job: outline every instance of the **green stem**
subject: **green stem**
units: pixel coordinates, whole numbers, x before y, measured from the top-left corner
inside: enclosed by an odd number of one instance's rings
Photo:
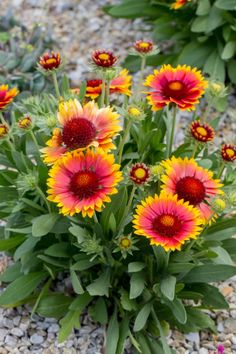
[[[100,103],[101,101],[101,107],[105,107],[104,106],[106,91],[106,81],[105,76],[103,73],[102,80],[102,88],[101,99]]]
[[[60,98],[61,97],[58,83],[57,76],[55,71],[52,71],[52,75],[55,91],[56,95],[59,100]]]
[[[108,106],[109,106],[110,102],[110,81],[107,81],[106,85],[105,86],[105,105]]]
[[[47,206],[49,213],[51,213],[51,208],[50,204],[47,199],[45,195],[39,186],[37,186],[36,189],[37,190],[39,194],[42,198]]]
[[[129,133],[131,126],[132,122],[133,121],[129,120],[125,129],[123,137],[120,144],[119,151],[118,160],[118,164],[121,164],[122,159],[122,155],[126,139]]]
[[[153,308],[151,311],[153,318],[156,323],[158,329],[159,329],[161,340],[163,347],[164,353],[167,354],[171,354],[171,350],[167,343],[166,338],[165,336],[159,320]]]
[[[198,147],[198,143],[195,143],[192,154],[192,158],[195,158],[196,152],[197,154]]]
[[[94,210],[93,218],[95,223],[98,223],[98,219],[95,211]]]
[[[220,165],[219,171],[217,177],[219,179],[220,179],[224,171],[225,167],[225,162],[221,162],[223,163]]]
[[[171,128],[171,133],[172,134],[168,135],[167,150],[167,157],[170,157],[172,150],[174,140],[174,136],[176,121],[177,107],[175,104],[173,108],[173,113]]]
[[[7,126],[8,128],[9,126],[9,125],[5,119],[2,112],[0,110],[0,119],[1,123]]]
[[[136,91],[136,93],[138,96],[140,92],[139,92],[141,89],[143,81],[144,71],[146,64],[146,56],[142,56],[141,63],[140,74],[138,83]]]
[[[136,185],[133,185],[129,199],[127,204],[122,218],[118,226],[118,230],[121,230],[123,223],[129,212],[131,205],[132,204],[136,189]]]
[[[212,107],[213,105],[213,99],[212,99],[210,100],[209,101],[207,107],[204,114],[202,116],[202,122],[205,122],[209,115]]]

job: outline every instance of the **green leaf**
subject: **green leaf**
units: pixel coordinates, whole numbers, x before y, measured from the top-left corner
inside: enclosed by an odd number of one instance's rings
[[[84,83],[83,81],[81,85],[80,85],[79,100],[80,102],[83,101],[84,98],[86,93],[87,84],[86,80]]]
[[[71,266],[72,271],[73,270],[76,270],[81,271],[86,270],[92,267],[97,264],[98,264],[98,261],[94,260],[95,261],[91,261],[86,259],[84,260],[79,261],[75,263]]]
[[[68,261],[66,260],[61,260],[57,258],[47,256],[43,255],[37,255],[37,259],[38,258],[45,262],[56,266],[60,268],[67,268],[68,266]]]
[[[206,31],[208,33],[223,25],[225,22],[224,15],[223,17],[223,12],[213,5],[211,8],[208,18],[207,26]]]
[[[106,345],[105,354],[116,354],[117,347],[119,338],[119,326],[117,318],[117,310],[115,309],[113,314],[109,322],[108,328],[107,331],[107,338]]]
[[[108,320],[108,316],[106,303],[102,297],[100,297],[96,302],[94,307],[93,310],[93,314],[92,316],[95,321],[98,322],[103,325],[107,324]]]
[[[232,58],[233,57],[236,50],[236,42],[234,41],[229,41],[225,46],[221,55],[221,57],[223,60],[227,60]]]
[[[86,237],[87,239],[87,237],[89,234],[88,230],[79,226],[80,225],[71,224],[73,225],[69,228],[69,232],[77,238],[78,242],[79,243],[83,242]]]
[[[133,273],[130,280],[130,296],[129,294],[130,299],[133,299],[138,297],[143,292],[145,285],[145,278],[143,273],[139,272],[137,273]]]
[[[218,0],[215,2],[215,6],[219,8],[219,9],[228,10],[236,10],[236,5],[235,0]]]
[[[21,235],[13,237],[6,239],[0,240],[0,251],[6,251],[12,249],[16,247],[20,244],[25,240],[25,236]]]
[[[135,301],[130,299],[129,297],[129,293],[126,290],[122,289],[120,291],[121,296],[120,299],[121,304],[124,310],[125,309],[127,311],[131,311],[136,310],[137,306]]]
[[[232,83],[236,84],[236,69],[235,71],[236,64],[236,60],[230,60],[230,61],[227,66],[228,70],[228,74]]]
[[[196,13],[199,17],[200,16],[208,15],[209,12],[211,7],[211,4],[209,0],[199,0],[198,3],[198,5]]]
[[[39,240],[32,237],[28,237],[16,250],[14,254],[14,261],[16,261],[21,258],[24,254],[32,250],[37,243],[38,241]]]
[[[146,324],[148,318],[150,314],[152,307],[152,303],[148,303],[143,306],[143,307],[139,312],[135,320],[133,329],[135,333],[143,329]]]
[[[117,347],[116,354],[123,354],[125,349],[125,343],[127,336],[128,338],[129,332],[129,323],[128,316],[124,316],[124,317],[120,325],[120,332],[119,339]]]
[[[234,265],[234,263],[231,258],[228,252],[223,248],[219,246],[215,247],[211,247],[211,250],[217,254],[217,257],[213,259],[213,262],[217,264],[223,264]]]
[[[145,268],[146,267],[145,263],[141,262],[131,262],[133,263],[129,263],[128,266],[128,272],[131,273],[138,272]]]
[[[219,309],[227,309],[229,308],[229,304],[227,302],[224,297],[217,288],[209,284],[205,284],[197,283],[198,284],[193,284],[191,285],[191,289],[192,291],[196,291],[201,294],[203,295],[202,303],[205,305],[212,307],[210,308]]]
[[[196,17],[192,23],[191,27],[191,31],[194,32],[198,33],[199,32],[205,32],[207,26],[207,22],[208,18],[207,16],[198,16],[200,17]]]
[[[0,298],[0,305],[12,305],[25,298],[30,295],[33,291],[46,276],[47,274],[44,272],[34,272],[36,273],[31,273],[22,276],[17,279],[10,284],[1,295]]]
[[[187,319],[187,314],[185,308],[180,299],[176,298],[172,301],[167,300],[169,299],[165,299],[164,301],[166,304],[171,310],[173,314],[179,323],[184,324],[186,323]]]
[[[57,215],[59,214],[46,214],[42,215],[33,219],[32,222],[32,235],[35,237],[39,237],[43,236],[47,234],[51,231],[57,220],[59,216]]]
[[[162,294],[166,296],[170,301],[174,300],[175,294],[176,279],[174,276],[170,275],[167,276],[161,280],[160,287]]]
[[[225,67],[224,62],[221,58],[218,52],[218,50],[214,50],[209,56],[206,60],[204,66],[203,70],[210,75],[212,79],[218,80],[223,82],[225,79]]]
[[[37,313],[42,316],[44,317],[55,318],[59,318],[66,314],[68,310],[69,305],[71,304],[72,300],[71,298],[60,293],[54,293],[52,294],[48,294],[41,299],[38,305],[37,309]]]
[[[146,1],[138,2],[134,0],[127,0],[125,1],[119,5],[112,7],[108,10],[108,13],[109,15],[114,17],[131,18],[141,17],[141,14],[143,14],[146,7],[147,6],[147,2]]]
[[[84,289],[83,289],[82,285],[78,276],[74,270],[70,269],[70,275],[73,288],[73,290],[74,290],[76,294],[82,294],[84,293]]]
[[[67,258],[71,256],[70,250],[71,248],[70,244],[67,242],[61,242],[52,245],[44,251],[45,254],[49,256],[58,257]]]
[[[203,265],[197,266],[191,270],[190,271],[182,280],[183,282],[188,283],[197,283],[201,282],[205,283],[214,282],[225,280],[235,275],[236,275],[236,268],[235,266],[227,265],[222,265],[207,264]]]
[[[173,274],[177,274],[183,272],[187,272],[191,270],[191,269],[195,267],[195,264],[191,263],[169,263],[168,268],[168,272],[172,273]]]
[[[110,284],[110,278],[111,274],[110,273],[110,269],[106,269],[94,282],[87,286],[87,290],[91,296],[109,296],[109,289],[111,285]]]
[[[3,282],[11,282],[20,277],[21,275],[21,266],[20,262],[18,262],[14,264],[13,265],[8,267],[3,274],[0,275],[0,281]]]
[[[62,318],[60,322],[61,328],[59,332],[58,339],[60,343],[66,340],[67,338],[70,334],[73,328],[74,327],[78,329],[80,328],[80,316],[85,307],[87,306],[92,299],[88,293],[87,292],[81,295],[80,295],[73,301],[69,307],[69,311],[66,315],[66,316]]]

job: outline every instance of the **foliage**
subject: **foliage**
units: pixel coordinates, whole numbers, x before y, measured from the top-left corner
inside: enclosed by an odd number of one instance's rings
[[[27,95],[40,93],[48,85],[45,79],[36,69],[36,63],[41,54],[47,49],[51,48],[53,44],[52,38],[41,27],[37,25],[31,30],[26,29],[26,27],[12,17],[10,12],[0,18],[0,82],[8,84],[16,85],[20,90],[22,97]]]
[[[0,229],[0,250],[10,253],[15,261],[0,277],[1,282],[9,283],[0,297],[0,306],[13,307],[28,303],[33,306],[32,311],[41,315],[60,319],[59,341],[64,341],[74,328],[80,328],[80,315],[86,308],[93,320],[107,327],[106,354],[122,354],[128,337],[138,353],[173,353],[165,339],[170,327],[185,332],[193,332],[206,329],[216,332],[214,321],[204,310],[228,309],[228,304],[213,282],[222,281],[236,274],[236,268],[233,263],[236,258],[236,240],[232,237],[236,231],[236,216],[231,214],[233,202],[231,192],[236,182],[233,162],[224,162],[214,148],[209,151],[206,142],[198,145],[186,134],[185,141],[172,151],[170,128],[173,124],[172,109],[167,108],[153,113],[142,95],[143,88],[137,88],[131,97],[113,101],[113,105],[123,116],[125,130],[113,139],[118,149],[113,152],[116,161],[120,160],[124,178],[111,200],[101,212],[94,213],[94,219],[80,215],[64,215],[58,212],[58,206],[46,198],[48,173],[53,167],[46,165],[41,158],[42,150],[55,127],[61,127],[56,118],[59,102],[60,106],[70,98],[76,97],[83,103],[87,100],[85,84],[81,85],[80,94],[71,92],[65,75],[61,85],[57,85],[56,72],[46,72],[54,76],[56,98],[53,91],[24,99],[14,105],[11,127],[7,136],[1,137],[0,170],[0,218],[6,222]],[[220,177],[224,169],[222,180],[226,194],[220,202],[213,201],[219,217],[214,221],[207,222],[196,240],[186,241],[180,250],[165,251],[163,247],[151,244],[145,237],[135,235],[132,225],[133,214],[136,206],[149,195],[159,194],[162,183],[163,166],[159,164],[170,155],[181,158],[195,156],[196,161]],[[150,169],[151,176],[147,184],[139,185],[129,178],[130,167],[140,160],[139,168]],[[71,276],[71,286],[60,293],[54,287],[61,273]],[[106,85],[97,101],[103,107],[102,98],[109,104],[109,94]],[[25,114],[31,118],[32,124],[25,129],[18,122]],[[220,119],[212,119],[211,105],[207,117],[201,113],[216,129]],[[4,125],[7,111],[2,111],[1,116]],[[105,69],[101,75],[107,83]],[[109,68],[109,79],[113,69]]]
[[[236,28],[235,13],[236,9],[234,0],[205,0],[191,1],[179,9],[174,11],[170,6],[173,2],[151,0],[146,0],[138,2],[134,0],[123,0],[120,4],[106,7],[105,10],[110,16],[135,19],[141,17],[152,26],[152,38],[164,49],[160,55],[149,58],[148,62],[150,65],[157,66],[164,63],[169,63],[173,65],[180,64],[188,64],[200,68],[214,79],[222,81],[226,80],[236,84],[236,62],[235,58],[236,50]],[[130,69],[137,70],[138,66],[137,58],[128,57],[126,63]]]

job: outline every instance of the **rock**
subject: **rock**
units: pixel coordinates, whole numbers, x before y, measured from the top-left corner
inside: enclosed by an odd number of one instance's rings
[[[200,337],[198,332],[191,332],[187,334],[186,333],[185,337],[188,341],[193,342],[199,344],[200,342]]]
[[[11,329],[13,328],[13,321],[11,319],[5,318],[4,319],[3,323],[4,327]]]
[[[204,348],[200,348],[199,353],[200,354],[208,354],[208,350]]]
[[[17,343],[16,337],[15,339],[13,336],[9,335],[8,334],[5,338],[6,347],[7,346],[12,347],[16,347]]]
[[[13,318],[13,322],[14,326],[18,327],[20,323],[21,317],[19,316],[17,316]]]
[[[221,293],[226,297],[232,293],[234,289],[230,286],[225,286],[225,287],[221,289]]]
[[[4,328],[0,329],[0,341],[4,341],[4,339],[6,336],[8,332],[7,329],[2,329]]]
[[[44,342],[44,338],[40,335],[39,336],[36,332],[35,334],[33,334],[30,338],[31,343],[36,345],[39,344],[43,343]]]
[[[10,333],[15,336],[20,337],[21,337],[25,334],[24,333],[20,328],[13,328]]]
[[[58,332],[60,328],[58,324],[57,323],[53,323],[53,324],[49,326],[47,331],[48,331],[49,334],[50,332],[53,333],[57,333]]]
[[[217,331],[220,332],[224,332],[224,326],[222,322],[219,322],[217,326]]]
[[[227,333],[236,333],[236,319],[232,318],[228,318],[224,323],[225,331]]]

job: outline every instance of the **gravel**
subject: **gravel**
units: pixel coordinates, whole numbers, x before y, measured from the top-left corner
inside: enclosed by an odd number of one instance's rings
[[[101,7],[110,4],[115,4],[116,0],[107,1],[103,0],[71,0],[67,1],[61,0],[1,0],[1,14],[10,9],[16,17],[29,28],[33,26],[37,20],[45,29],[49,26],[63,56],[71,79],[74,86],[84,79],[92,77],[88,70],[88,64],[90,56],[92,50],[98,48],[112,49],[120,58],[121,62],[134,41],[147,36],[143,35],[143,31],[148,30],[148,25],[144,24],[139,20],[132,21],[120,19],[114,20],[102,12]],[[54,319],[43,318],[37,315],[30,319],[30,308],[26,306],[15,309],[6,309],[0,308],[0,354],[14,353],[33,354],[101,354],[104,340],[104,329],[94,324],[87,315],[83,316],[81,330],[75,330],[65,342],[58,344],[57,337],[59,326],[58,321]],[[169,346],[176,349],[177,354],[213,354],[217,345],[223,343],[227,354],[236,353],[236,288],[235,279],[220,283],[219,288],[226,297],[230,304],[230,311],[214,311],[208,314],[216,321],[218,334],[216,335],[206,332],[183,334],[172,330],[168,337]],[[236,100],[232,97],[230,110],[222,114],[220,125],[216,138],[216,145],[223,140],[229,142],[235,140],[236,124],[235,114],[236,110]],[[190,114],[183,113],[178,118],[178,127],[176,139],[176,144],[183,139],[186,129],[186,121],[190,121]],[[0,254],[0,273],[4,271],[7,265],[11,260],[7,257]],[[131,353],[130,344],[127,343],[127,353]]]

